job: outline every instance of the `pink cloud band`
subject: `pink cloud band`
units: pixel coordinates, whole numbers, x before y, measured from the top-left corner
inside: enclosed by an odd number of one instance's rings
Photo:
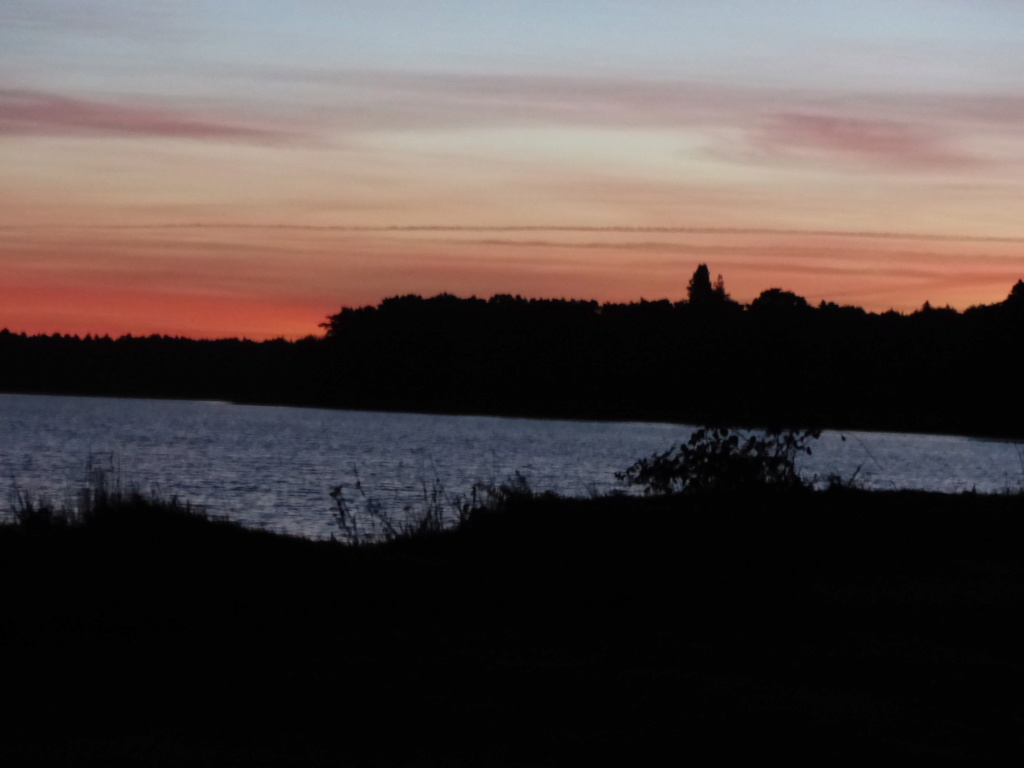
[[[288,134],[282,131],[199,117],[182,110],[160,109],[141,105],[88,100],[27,89],[0,89],[0,135],[64,135],[173,137],[203,140],[278,141],[287,138]]]

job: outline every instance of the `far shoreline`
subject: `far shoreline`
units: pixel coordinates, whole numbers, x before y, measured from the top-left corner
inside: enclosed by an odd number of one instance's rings
[[[256,401],[215,398],[192,398],[175,396],[87,393],[75,391],[5,391],[0,395],[85,398],[119,400],[203,403],[243,406],[370,413],[505,419],[553,422],[629,424],[658,424],[695,429],[707,426],[718,426],[744,432],[770,430],[811,429],[839,433],[899,434],[920,436],[957,437],[1015,444],[1024,442],[1024,434],[994,432],[902,428],[898,425],[888,426],[844,425],[820,424],[811,426],[802,424],[773,425],[721,422],[703,424],[691,421],[651,418],[628,418],[533,414],[526,412],[492,412],[366,407],[280,401]]]

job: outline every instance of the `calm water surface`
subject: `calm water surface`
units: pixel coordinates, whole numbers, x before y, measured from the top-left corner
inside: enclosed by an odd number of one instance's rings
[[[620,487],[613,475],[639,459],[688,437],[693,427],[653,423],[608,423],[386,413],[230,405],[225,403],[8,395],[0,394],[0,482],[12,489],[61,501],[74,497],[92,466],[115,469],[122,481],[167,496],[174,495],[245,524],[322,538],[336,531],[330,489],[341,484],[344,496],[357,508],[369,498],[394,511],[418,502],[436,486],[450,496],[469,493],[475,483],[501,483],[519,471],[535,489],[571,494],[599,493]],[[995,492],[1024,486],[1021,450],[1013,443],[957,437],[855,432],[824,433],[802,465],[805,476],[856,475],[867,487]]]

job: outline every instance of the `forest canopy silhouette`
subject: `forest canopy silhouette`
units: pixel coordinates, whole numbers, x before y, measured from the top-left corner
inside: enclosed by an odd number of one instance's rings
[[[687,299],[610,303],[571,299],[533,299],[503,294],[482,298],[395,296],[375,306],[344,308],[326,319],[324,336],[296,341],[198,340],[161,336],[108,338],[0,333],[0,390],[8,392],[215,399],[239,402],[368,409],[567,418],[649,420],[770,427],[853,428],[1024,436],[1014,375],[1016,352],[1024,341],[1024,281],[1017,281],[1004,302],[958,310],[927,305],[912,314],[876,313],[824,301],[815,307],[793,292],[769,287],[747,306],[729,298],[722,276],[712,282],[708,266],[701,264],[687,287]]]

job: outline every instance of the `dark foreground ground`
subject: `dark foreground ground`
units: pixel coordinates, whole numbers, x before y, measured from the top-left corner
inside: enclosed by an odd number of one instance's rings
[[[1024,498],[839,491],[678,500],[536,500],[513,504],[447,535],[358,550],[252,532],[184,517],[143,516],[72,530],[0,528],[1,659],[0,765],[560,766],[573,764],[646,766],[735,757],[807,762],[884,755],[987,761],[1024,748]]]

